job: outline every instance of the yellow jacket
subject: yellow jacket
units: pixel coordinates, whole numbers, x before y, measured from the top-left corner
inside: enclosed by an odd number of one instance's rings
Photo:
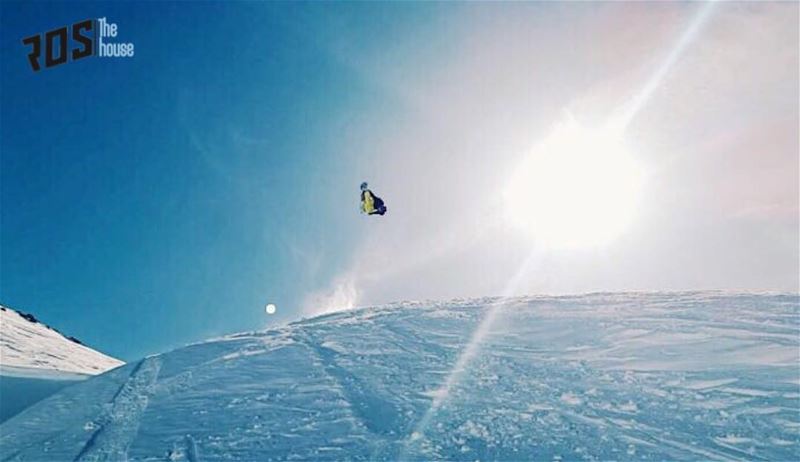
[[[369,214],[375,211],[374,200],[373,196],[369,190],[362,191],[361,211],[364,213]]]

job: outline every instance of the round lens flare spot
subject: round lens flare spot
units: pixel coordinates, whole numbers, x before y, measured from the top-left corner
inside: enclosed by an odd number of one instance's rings
[[[535,240],[550,248],[573,248],[599,246],[611,241],[623,232],[632,220],[640,194],[643,176],[641,169],[624,145],[620,132],[611,128],[604,130],[594,130],[579,126],[575,121],[570,120],[555,127],[552,133],[532,150],[515,171],[504,192],[505,212],[508,221]]]
[[[276,305],[271,303],[270,303],[265,306],[265,310],[267,314],[271,315],[276,313],[277,309]]]

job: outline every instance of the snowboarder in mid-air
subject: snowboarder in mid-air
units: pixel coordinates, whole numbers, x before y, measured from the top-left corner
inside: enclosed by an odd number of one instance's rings
[[[361,212],[370,215],[384,215],[387,210],[383,200],[372,193],[368,188],[367,182],[363,182],[360,186],[361,192]]]

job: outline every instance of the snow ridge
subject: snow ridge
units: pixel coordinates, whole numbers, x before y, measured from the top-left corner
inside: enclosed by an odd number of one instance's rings
[[[598,294],[558,297],[524,297],[507,300],[471,362],[443,397],[441,390],[472,334],[496,299],[399,305],[326,315],[268,331],[233,335],[180,349],[119,368],[65,389],[0,425],[1,460],[164,460],[198,462],[202,460],[476,460],[635,460],[800,460],[800,297],[796,294],[728,294],[712,292],[640,294]],[[423,433],[411,435],[426,414],[430,420]]]
[[[0,305],[0,374],[9,376],[40,377],[53,373],[57,375],[65,373],[87,375],[95,375],[124,364],[123,362],[87,347],[72,337],[68,337],[36,320],[32,315],[24,314]]]

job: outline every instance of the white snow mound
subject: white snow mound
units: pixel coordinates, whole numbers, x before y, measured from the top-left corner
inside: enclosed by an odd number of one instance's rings
[[[64,389],[0,425],[1,460],[178,460],[193,461],[240,460],[668,460],[800,460],[800,297],[795,294],[694,293],[618,294],[518,298],[504,301],[480,345],[473,345],[469,362],[458,359],[496,299],[401,305],[337,313],[262,332],[234,335],[144,359]],[[464,366],[452,375],[454,364]]]
[[[41,377],[55,376],[60,378],[66,374],[96,375],[123,364],[123,362],[94,350],[66,337],[60,333],[30,317],[26,319],[21,313],[7,307],[0,306],[0,374],[8,376]]]

